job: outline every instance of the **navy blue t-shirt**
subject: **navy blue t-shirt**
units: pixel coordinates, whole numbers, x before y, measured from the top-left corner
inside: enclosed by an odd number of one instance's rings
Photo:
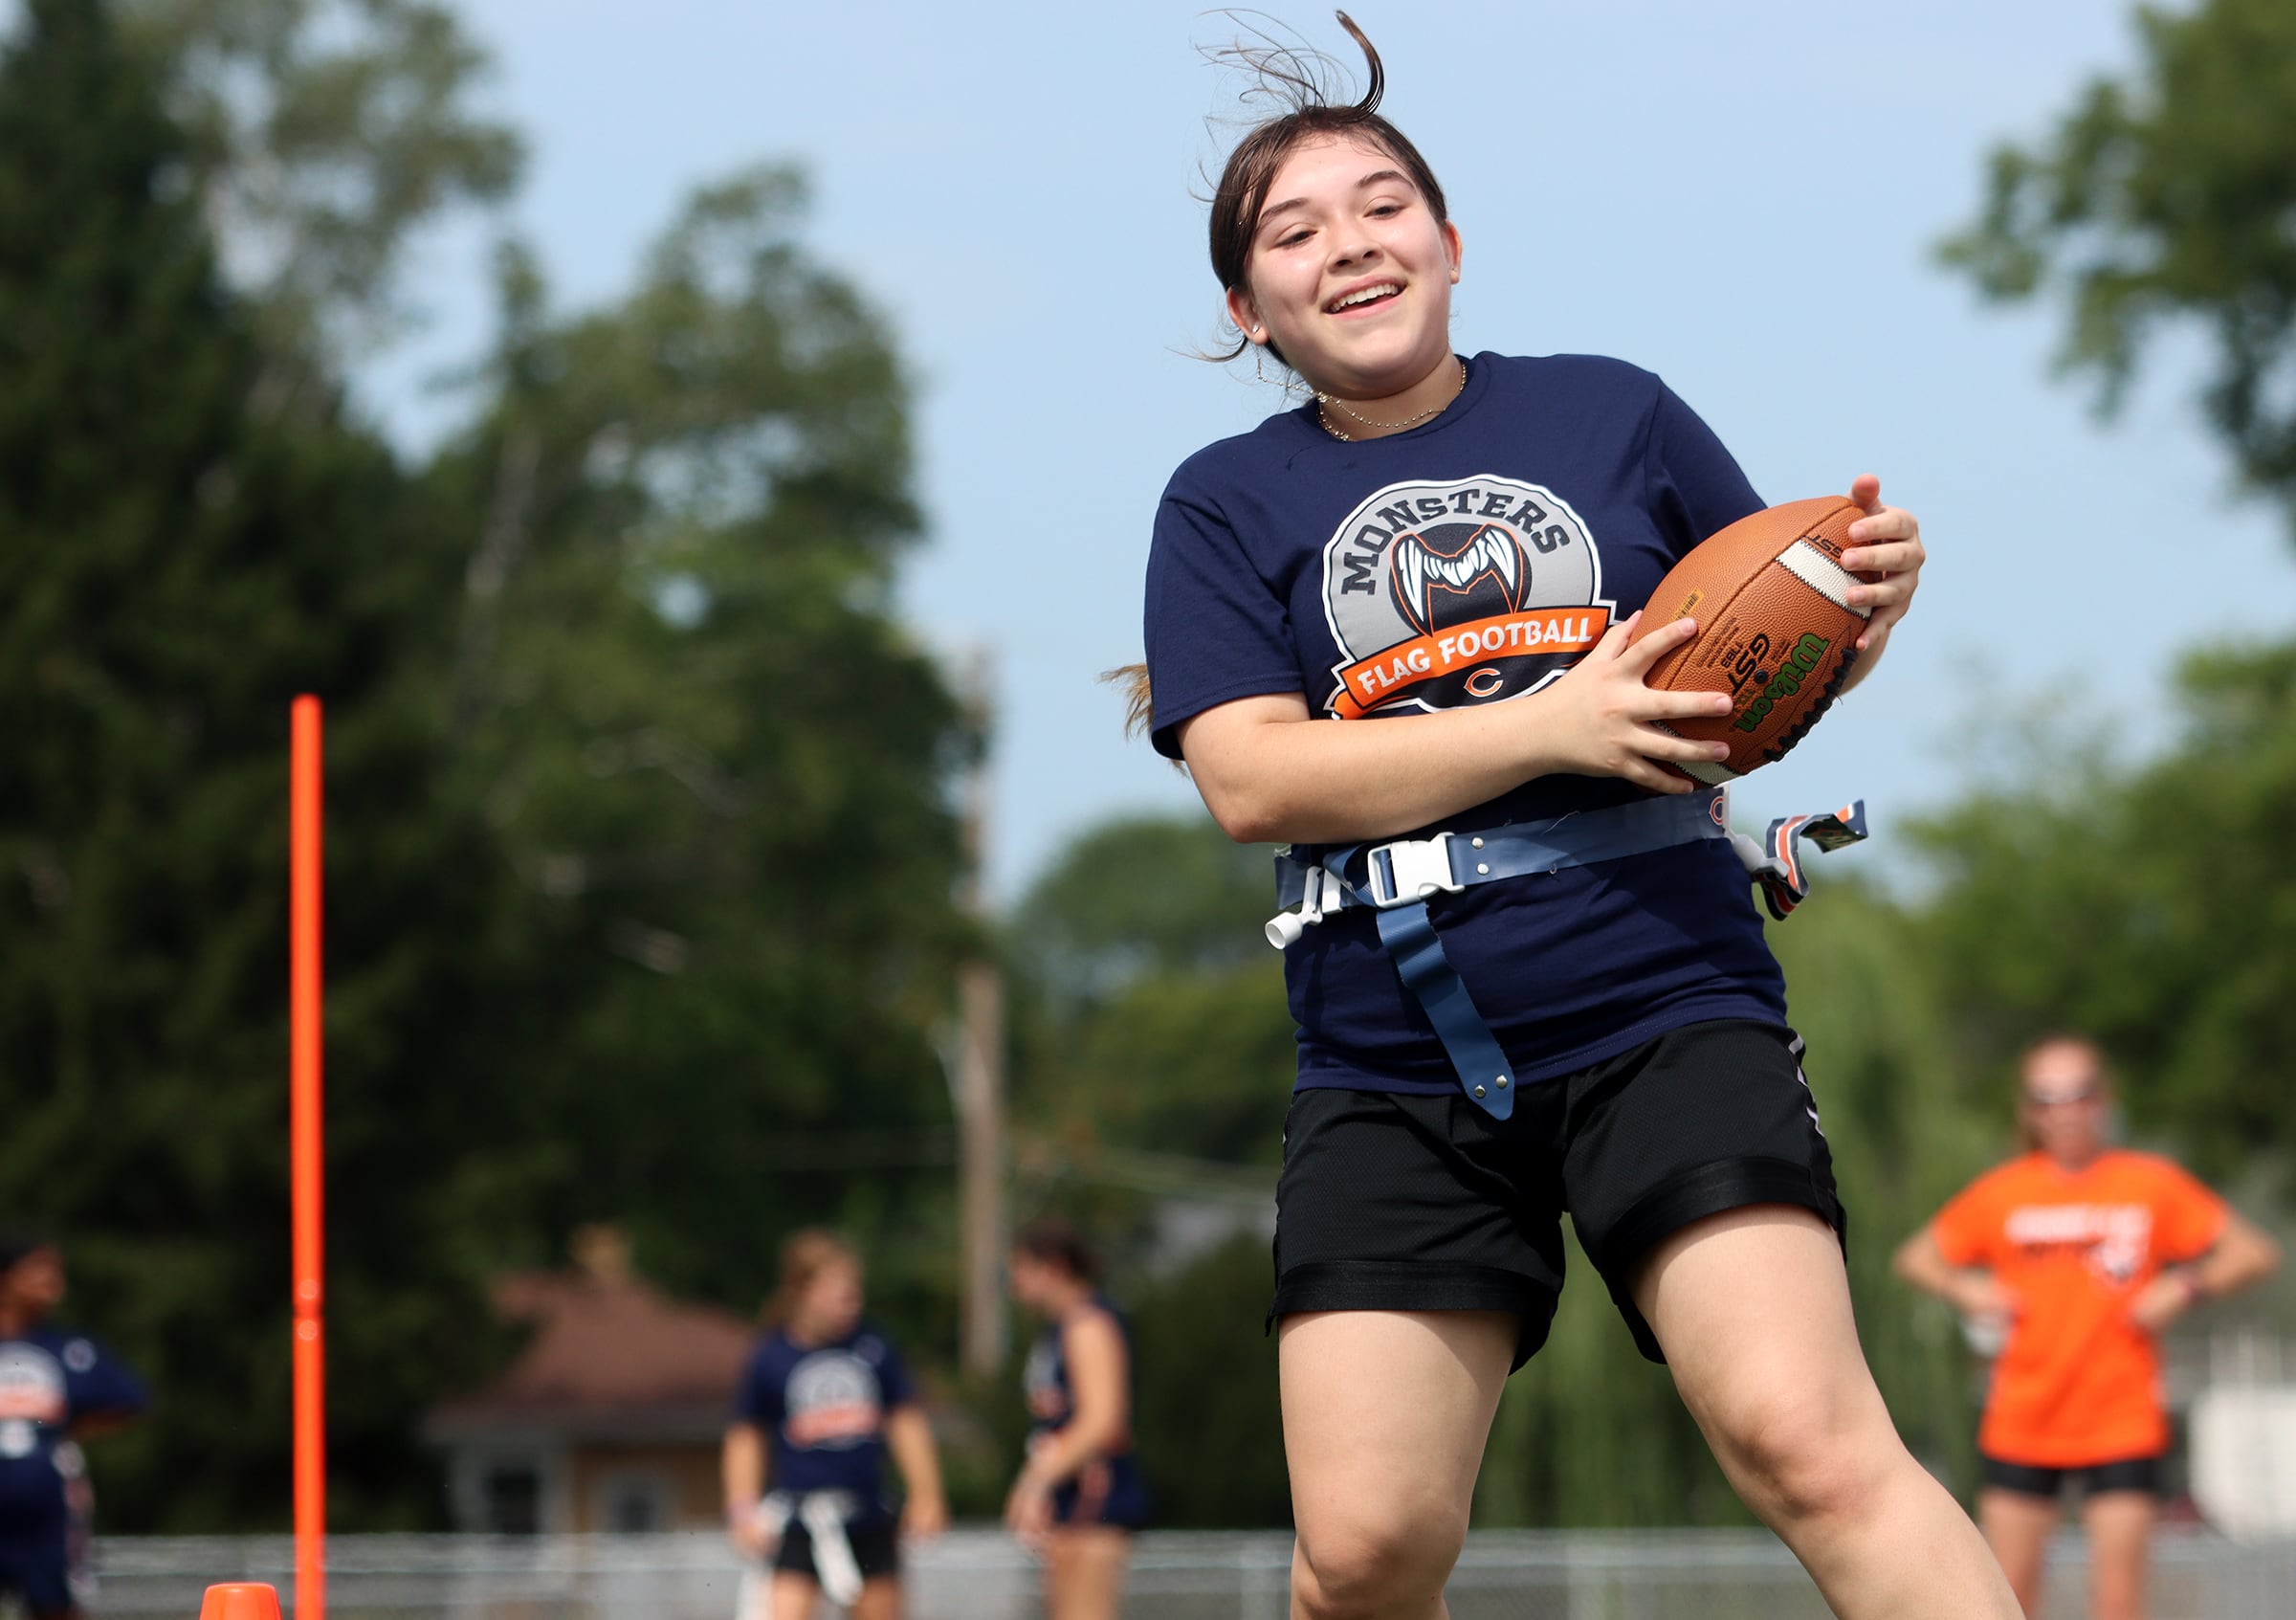
[[[1301,694],[1316,718],[1406,723],[1412,715],[1524,698],[1561,677],[1617,622],[1643,606],[1666,571],[1697,543],[1763,504],[1720,441],[1656,376],[1611,358],[1512,358],[1476,355],[1459,398],[1426,425],[1380,439],[1343,443],[1319,426],[1312,404],[1199,452],[1174,474],[1159,507],[1147,580],[1145,634],[1159,751],[1178,758],[1177,727],[1202,711],[1252,695]],[[1708,840],[1626,859],[1471,888],[1429,902],[1446,954],[1524,1080],[1563,1076],[1689,1022],[1731,1016],[1784,1021],[1783,979],[1765,943],[1745,874],[1727,841]],[[1298,1084],[1442,1095],[1459,1083],[1434,1032],[1381,945],[1368,911],[1329,917],[1286,952],[1291,1009],[1299,1026]],[[1458,830],[1552,817],[1648,796],[1624,779],[1550,774],[1441,824]]]
[[[782,1330],[762,1339],[744,1373],[735,1402],[735,1417],[763,1429],[769,1436],[769,1487],[797,1494],[825,1489],[854,1493],[868,1507],[865,1518],[891,1514],[882,1493],[886,1414],[916,1399],[904,1366],[887,1338],[865,1322],[842,1341],[802,1347]]]
[[[82,1418],[140,1412],[146,1399],[141,1384],[124,1365],[87,1336],[44,1325],[15,1337],[0,1338],[0,1541],[45,1537],[63,1528],[69,1516],[68,1490],[79,1468],[77,1448],[69,1444],[72,1426]]]

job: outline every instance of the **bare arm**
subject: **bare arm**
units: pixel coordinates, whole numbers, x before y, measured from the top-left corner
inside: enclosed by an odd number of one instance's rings
[[[2236,1212],[2227,1211],[2225,1227],[2216,1245],[2189,1269],[2205,1298],[2219,1298],[2250,1288],[2264,1279],[2279,1268],[2281,1249],[2274,1239]]]
[[[1945,1257],[1931,1228],[1926,1226],[1907,1239],[1893,1255],[1892,1269],[1901,1279],[1925,1292],[1944,1299],[1967,1316],[1982,1316],[2015,1312],[2015,1298],[1983,1268],[1953,1266]]]
[[[1191,718],[1178,728],[1180,745],[1205,803],[1223,829],[1237,842],[1338,843],[1394,834],[1467,810],[1539,775],[1564,773],[1620,776],[1658,792],[1689,792],[1692,784],[1652,763],[1721,759],[1727,746],[1680,738],[1658,728],[1658,721],[1726,715],[1731,701],[1722,694],[1654,692],[1644,681],[1654,661],[1695,634],[1693,620],[1675,620],[1629,649],[1630,619],[1613,628],[1579,664],[1543,692],[1510,702],[1373,721],[1315,721],[1297,694],[1232,700]]]
[[[1123,1447],[1130,1432],[1128,1355],[1123,1338],[1115,1321],[1102,1310],[1080,1315],[1063,1328],[1063,1344],[1073,1400],[1071,1420],[1034,1453],[1024,1473],[1046,1490],[1071,1478],[1093,1459]]]
[[[886,1418],[886,1441],[904,1484],[903,1530],[912,1535],[935,1536],[947,1526],[948,1515],[930,1423],[921,1408],[912,1404],[894,1408]]]
[[[765,1490],[766,1455],[762,1431],[751,1423],[735,1423],[726,1430],[721,1449],[721,1475],[727,1523],[737,1546],[751,1555],[763,1551],[766,1541],[754,1512]]]
[[[1051,1523],[1051,1490],[1106,1453],[1125,1444],[1130,1429],[1128,1355],[1120,1331],[1105,1312],[1095,1311],[1070,1321],[1063,1329],[1063,1344],[1073,1400],[1071,1421],[1061,1430],[1033,1442],[1029,1458],[1016,1478],[1005,1502],[1004,1521],[1027,1545],[1040,1545]]]
[[[2156,1334],[2196,1304],[2248,1289],[2273,1273],[2279,1265],[2280,1250],[2274,1239],[2236,1212],[2227,1211],[2223,1229],[2209,1252],[2186,1265],[2166,1269],[2148,1285],[2130,1305],[2130,1313],[2139,1325]]]

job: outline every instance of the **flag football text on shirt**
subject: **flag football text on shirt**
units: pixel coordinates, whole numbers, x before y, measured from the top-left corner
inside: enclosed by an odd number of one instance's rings
[[[1616,604],[1602,596],[1601,557],[1586,525],[1566,501],[1541,485],[1489,475],[1467,478],[1407,481],[1389,485],[1360,501],[1324,547],[1322,586],[1328,626],[1343,655],[1331,671],[1336,685],[1323,706],[1335,717],[1359,720],[1376,709],[1413,707],[1429,712],[1512,698],[1547,685],[1595,647],[1615,618]]]

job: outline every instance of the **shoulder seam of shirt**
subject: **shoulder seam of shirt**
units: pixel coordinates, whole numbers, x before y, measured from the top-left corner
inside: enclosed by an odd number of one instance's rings
[[[1655,446],[1659,411],[1667,391],[1664,382],[1651,373],[1644,373],[1658,385],[1652,391],[1646,410],[1644,425],[1645,441],[1641,457],[1643,479],[1642,496],[1645,511],[1651,510],[1653,481],[1651,466]]]

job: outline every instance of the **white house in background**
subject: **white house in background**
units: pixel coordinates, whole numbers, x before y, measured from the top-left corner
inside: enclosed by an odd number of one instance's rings
[[[445,1453],[453,1509],[458,1529],[492,1534],[640,1531],[714,1527],[722,1522],[718,1457],[735,1387],[757,1335],[753,1324],[718,1307],[676,1302],[630,1274],[627,1242],[609,1230],[588,1229],[576,1239],[577,1269],[568,1273],[509,1273],[493,1285],[493,1305],[500,1320],[532,1327],[532,1337],[505,1372],[487,1388],[431,1410],[423,1437]]]
[[[2210,1524],[2237,1540],[2296,1536],[2296,1360],[2280,1335],[2251,1327],[2218,1333],[2209,1340],[2208,1381],[2192,1398],[2189,1420],[2191,1494]]]

